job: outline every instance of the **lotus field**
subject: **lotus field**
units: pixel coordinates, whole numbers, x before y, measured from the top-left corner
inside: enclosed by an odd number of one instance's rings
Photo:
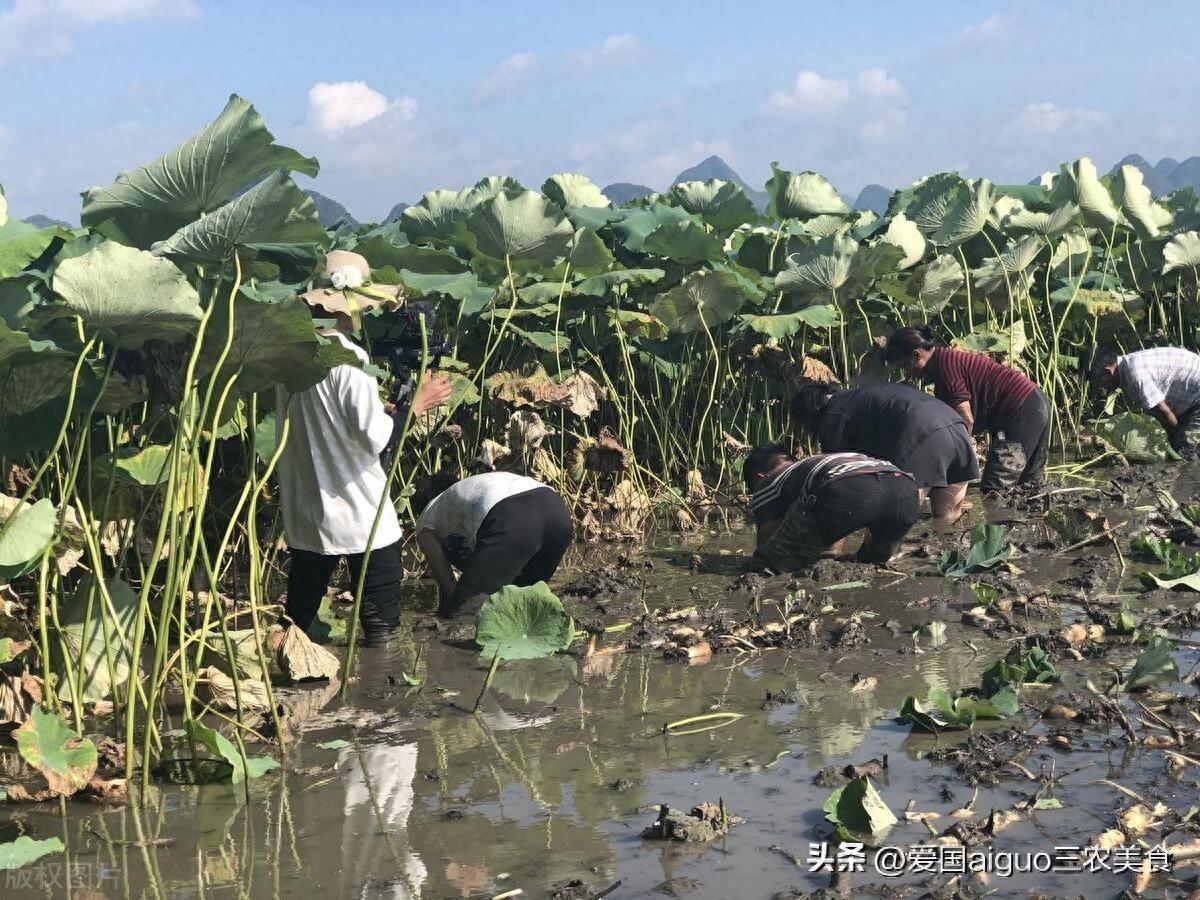
[[[0,195],[0,452],[5,480],[0,545],[0,725],[18,728],[23,754],[44,775],[46,796],[67,795],[87,785],[97,767],[97,732],[124,742],[124,776],[144,792],[153,777],[199,779],[202,757],[237,783],[261,773],[273,760],[247,754],[249,710],[267,710],[255,728],[278,734],[278,754],[288,749],[270,697],[278,659],[270,641],[282,588],[280,525],[272,474],[288,434],[276,421],[274,385],[301,392],[338,364],[359,362],[331,340],[300,297],[330,249],[350,249],[366,257],[377,279],[433,304],[453,351],[439,360],[455,388],[449,405],[410,421],[388,471],[392,497],[410,523],[404,500],[432,480],[492,468],[526,471],[554,485],[571,505],[580,535],[635,539],[651,521],[688,530],[708,507],[739,494],[739,456],[747,446],[787,431],[786,398],[803,377],[854,382],[889,378],[879,340],[901,325],[928,321],[959,346],[1000,356],[1038,381],[1057,408],[1052,463],[1068,474],[1104,454],[1154,460],[1172,452],[1144,417],[1089,408],[1075,365],[1080,350],[1105,340],[1129,349],[1167,343],[1195,346],[1200,200],[1189,188],[1155,200],[1131,165],[1106,178],[1084,157],[1030,185],[1002,185],[940,172],[894,194],[885,216],[851,210],[825,177],[773,167],[763,215],[734,183],[677,183],[669,192],[615,208],[584,175],[557,173],[533,190],[508,177],[489,177],[461,190],[435,190],[382,226],[325,229],[292,175],[317,176],[318,161],[277,143],[252,105],[235,95],[220,116],[175,150],[83,195],[80,229],[37,228],[7,217]],[[394,333],[397,316],[384,309],[362,314],[358,339],[364,346]],[[354,619],[344,662],[354,661]]]

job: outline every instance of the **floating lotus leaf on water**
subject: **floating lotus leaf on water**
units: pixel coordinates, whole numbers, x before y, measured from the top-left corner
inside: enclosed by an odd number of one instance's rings
[[[53,290],[64,299],[65,310],[81,317],[88,327],[98,330],[105,339],[123,348],[138,348],[147,340],[175,341],[195,331],[203,314],[197,292],[173,263],[144,251],[107,241],[86,254],[64,261],[58,267],[52,279]]]
[[[826,328],[835,326],[840,321],[840,313],[836,307],[831,305],[816,305],[791,313],[768,315],[744,315],[739,317],[741,322],[749,329],[779,341],[792,337],[804,326]]]
[[[1158,237],[1162,229],[1170,227],[1172,223],[1172,216],[1170,211],[1156,203],[1150,190],[1144,183],[1144,175],[1136,166],[1126,164],[1121,166],[1118,172],[1113,176],[1110,187],[1112,198],[1129,223],[1133,226],[1139,237],[1144,239]]]
[[[946,211],[938,228],[931,236],[932,242],[944,246],[954,247],[980,233],[989,222],[995,197],[992,182],[985,178],[968,180],[957,192],[953,202]]]
[[[148,164],[123,173],[108,187],[91,189],[85,193],[81,218],[83,226],[112,225],[122,241],[145,250],[206,213],[214,212],[248,184],[281,168],[315,177],[319,168],[317,161],[276,143],[261,116],[249,102],[233,94],[218,118],[174,150]]]
[[[1138,657],[1124,681],[1124,689],[1131,691],[1142,690],[1165,681],[1178,681],[1180,676],[1177,664],[1173,655],[1173,646],[1170,641],[1160,636],[1154,636]]]
[[[259,777],[274,769],[279,767],[279,761],[270,757],[248,757],[244,765],[235,745],[227,738],[215,730],[194,719],[187,719],[184,724],[184,732],[190,740],[206,749],[220,760],[228,763],[231,768],[229,776],[233,784],[239,784],[247,780]]]
[[[81,581],[60,613],[58,633],[67,650],[65,664],[73,670],[72,676],[83,698],[89,701],[106,699],[128,682],[131,670],[132,642],[139,597],[126,582],[116,579],[106,580],[92,592],[93,578],[89,576]],[[72,697],[69,680],[64,679],[58,690],[60,698],[67,699]],[[89,614],[89,596],[91,594],[91,609]]]
[[[873,785],[868,776],[863,775],[834,790],[826,801],[823,808],[826,820],[838,827],[840,833],[858,834],[878,838],[883,836],[898,820]]]
[[[539,659],[568,648],[574,639],[574,624],[561,602],[543,581],[528,587],[506,586],[486,600],[476,618],[476,641],[484,657],[498,655],[503,660]]]
[[[674,184],[668,193],[670,200],[693,214],[700,216],[705,223],[720,231],[728,231],[756,218],[756,210],[740,185],[716,179],[706,181],[691,181]]]
[[[1166,245],[1163,251],[1164,260],[1163,275],[1178,269],[1195,269],[1200,266],[1200,233],[1192,230],[1173,237]]]
[[[0,844],[0,870],[11,871],[33,862],[49,854],[65,851],[65,846],[59,838],[53,837],[40,840],[36,840],[26,835],[22,835],[14,840]]]
[[[647,236],[643,245],[643,252],[685,263],[694,263],[720,260],[724,255],[723,245],[720,240],[705,230],[704,226],[691,221],[664,224]]]
[[[711,329],[726,322],[743,306],[750,296],[744,285],[744,281],[735,273],[727,271],[702,271],[686,277],[680,284],[658,296],[648,310],[673,332],[689,333]]]
[[[14,732],[17,748],[22,758],[42,775],[51,793],[62,796],[70,796],[88,784],[95,772],[98,758],[95,745],[89,740],[80,737],[70,728],[59,714],[47,712],[35,706],[23,725]]]
[[[990,696],[998,694],[1003,688],[1008,687],[1018,690],[1024,684],[1046,684],[1058,682],[1061,677],[1045,652],[1040,646],[1026,648],[1016,645],[1004,657],[985,669],[981,675],[981,683],[984,693]]]
[[[777,218],[807,218],[820,215],[831,215],[844,216],[850,214],[850,209],[832,184],[823,176],[815,172],[807,171],[795,174],[780,168],[774,160],[771,164],[772,174],[765,187],[768,198],[768,214]]]
[[[50,499],[42,499],[32,504],[24,504],[17,511],[5,510],[0,521],[0,583],[6,583],[28,572],[37,566],[44,552],[54,538],[57,515],[57,510]]]
[[[195,264],[226,262],[238,249],[269,244],[309,244],[323,247],[329,244],[329,236],[320,224],[315,202],[300,190],[283,170],[269,176],[244,194],[204,218],[185,226],[164,241],[154,245],[153,254]]]
[[[991,568],[1008,559],[1014,549],[1007,541],[1007,532],[1003,526],[991,524],[973,526],[969,535],[970,545],[965,554],[957,549],[946,551],[939,560],[938,568],[941,573],[949,577],[957,577]]]
[[[496,259],[550,266],[556,258],[566,254],[575,231],[558,206],[535,191],[501,193],[477,206],[466,219],[466,227],[475,238],[480,252]]]
[[[541,190],[544,195],[565,210],[569,207],[602,208],[611,206],[609,198],[586,176],[572,173],[560,173],[549,176],[543,184]]]
[[[1124,412],[1097,423],[1096,434],[1107,444],[1131,462],[1149,463],[1180,459],[1171,446],[1167,435],[1160,424],[1150,416],[1144,413]]]
[[[1002,719],[1017,714],[1019,707],[1018,696],[1011,686],[1005,686],[989,697],[978,697],[962,693],[955,695],[944,689],[938,688],[931,689],[924,701],[911,696],[903,700],[897,719],[908,722],[920,730],[935,733],[942,731],[970,728],[977,719]]]
[[[1121,215],[1107,189],[1100,180],[1093,162],[1086,156],[1074,162],[1062,164],[1051,191],[1051,201],[1057,204],[1072,202],[1079,207],[1084,222],[1090,226],[1109,228],[1119,222]]]
[[[574,683],[578,668],[574,659],[568,655],[557,655],[547,658],[522,660],[517,664],[505,664],[498,668],[491,684],[496,691],[520,702],[547,705],[554,704],[565,691]]]

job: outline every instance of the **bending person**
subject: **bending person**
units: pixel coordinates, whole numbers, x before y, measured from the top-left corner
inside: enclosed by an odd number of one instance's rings
[[[809,565],[827,552],[836,551],[842,539],[864,528],[868,532],[856,556],[860,561],[886,563],[919,516],[919,492],[913,478],[889,462],[858,453],[819,454],[798,461],[780,445],[768,445],[753,449],[743,465],[743,474],[750,496],[749,507],[757,527],[755,559],[776,573]]]
[[[446,617],[475,614],[486,598],[508,584],[526,586],[551,579],[573,537],[571,515],[558,492],[533,478],[507,472],[490,472],[462,479],[435,497],[418,517],[416,538],[440,590],[439,616]],[[461,577],[456,579],[452,567],[460,569]]]
[[[984,354],[955,349],[937,344],[930,326],[901,328],[892,335],[887,344],[887,362],[901,367],[910,379],[918,379],[934,386],[934,396],[954,408],[973,433],[989,432],[989,448],[980,489],[985,493],[997,492],[1015,485],[1040,481],[1045,468],[1050,426],[1050,407],[1046,397],[1034,382],[1016,370],[996,362]]]
[[[1121,355],[1109,350],[1099,350],[1094,353],[1086,371],[1093,385],[1106,393],[1120,387],[1130,403],[1154,416],[1163,425],[1174,448],[1178,450],[1200,441],[1200,355],[1180,348],[1162,347],[1143,350]]]
[[[844,390],[835,385],[811,382],[802,386],[791,400],[791,414],[798,424],[816,438],[824,452],[853,451],[888,461],[912,476],[923,500],[928,495],[934,517],[945,524],[961,517],[967,484],[980,476],[974,445],[962,419],[950,407],[931,396],[908,385],[885,383]]]

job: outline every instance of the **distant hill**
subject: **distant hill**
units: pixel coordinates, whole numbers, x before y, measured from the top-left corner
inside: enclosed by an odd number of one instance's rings
[[[1116,173],[1122,165],[1131,165],[1141,170],[1148,188],[1157,196],[1168,194],[1180,188],[1191,187],[1200,193],[1200,156],[1192,156],[1180,162],[1171,158],[1164,158],[1152,165],[1147,159],[1139,154],[1131,154],[1124,157],[1110,170],[1110,174]]]
[[[733,169],[718,156],[713,155],[694,166],[678,174],[672,183],[692,181],[704,181],[715,179],[732,182],[741,187],[760,213],[765,211],[768,200],[765,192],[751,188]]]
[[[329,228],[344,221],[356,229],[360,226],[358,222],[341,203],[311,189],[305,189],[304,193],[313,200],[317,208],[320,223],[324,228]]]
[[[411,205],[406,202],[402,201],[395,204],[381,224],[387,224],[392,222],[398,220],[403,211]]]
[[[636,199],[640,199],[655,193],[654,189],[647,186],[633,183],[617,182],[604,187],[602,191],[614,205],[620,205]]]
[[[53,218],[40,214],[35,214],[24,218],[22,221],[39,229],[55,226],[59,226],[69,229],[75,227],[63,220]]]
[[[878,184],[873,183],[865,186],[860,192],[856,200],[851,205],[854,210],[870,210],[881,216],[885,215],[893,190]]]

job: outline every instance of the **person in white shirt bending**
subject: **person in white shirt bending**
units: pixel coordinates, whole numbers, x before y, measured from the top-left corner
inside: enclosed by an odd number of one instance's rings
[[[1159,347],[1119,355],[1110,350],[1096,350],[1086,370],[1092,384],[1106,393],[1120,387],[1130,404],[1153,415],[1164,427],[1172,445],[1176,450],[1200,442],[1200,355],[1181,348]]]
[[[573,537],[571,516],[563,500],[554,489],[534,479],[513,473],[491,472],[464,478],[436,496],[418,516],[416,538],[441,592],[438,615],[446,618],[475,614],[487,597],[509,584],[527,586],[551,579]],[[452,565],[462,572],[461,578],[455,579]]]
[[[365,644],[380,643],[396,628],[399,618],[399,588],[403,573],[400,544],[401,532],[394,505],[386,494],[386,476],[379,457],[400,436],[407,410],[388,408],[382,400],[377,379],[357,366],[344,364],[332,368],[318,384],[292,395],[282,384],[276,387],[279,431],[286,415],[290,431],[277,466],[284,533],[290,555],[286,615],[304,630],[312,623],[336,566],[345,557],[353,584],[357,583],[370,542],[360,615]],[[361,255],[335,250],[328,255],[320,286],[302,297],[322,315],[335,317],[336,328],[323,332],[367,364],[369,356],[345,336],[354,329],[359,311],[398,300],[399,287],[369,284],[370,268]],[[411,402],[414,416],[441,404],[450,397],[450,385],[446,376],[426,376]],[[383,509],[372,541],[371,533],[381,504]]]

